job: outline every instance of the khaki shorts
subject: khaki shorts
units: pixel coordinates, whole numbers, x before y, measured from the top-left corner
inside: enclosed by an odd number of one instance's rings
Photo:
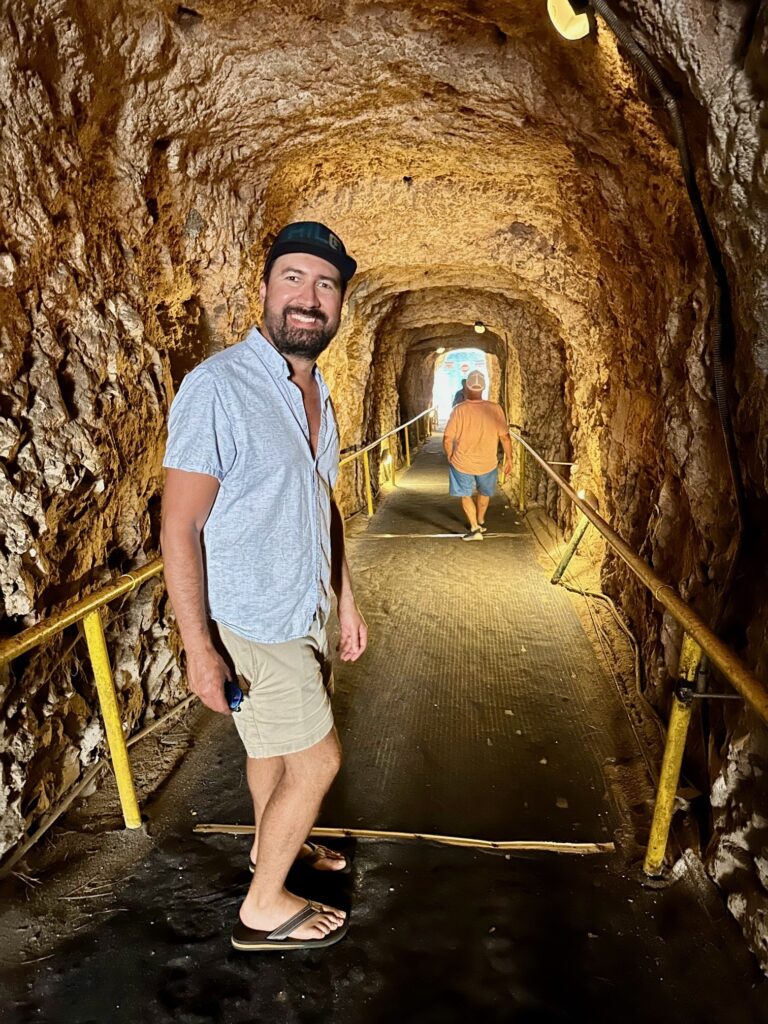
[[[249,758],[263,758],[293,753],[309,748],[324,738],[334,726],[330,700],[333,690],[332,662],[325,628],[315,620],[307,636],[282,643],[259,643],[242,637],[218,623],[220,637],[233,662],[244,697],[239,712],[234,712],[232,716]]]

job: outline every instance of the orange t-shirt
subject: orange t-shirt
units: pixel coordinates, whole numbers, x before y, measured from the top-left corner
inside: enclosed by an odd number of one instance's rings
[[[496,467],[498,459],[498,444],[500,438],[508,435],[508,428],[504,412],[499,404],[484,400],[466,400],[453,409],[444,432],[444,448],[450,463],[460,472],[477,475],[489,472]]]

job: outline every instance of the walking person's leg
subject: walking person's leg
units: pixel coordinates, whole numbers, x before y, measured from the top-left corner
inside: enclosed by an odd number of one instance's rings
[[[254,808],[254,837],[250,853],[251,868],[255,865],[258,853],[260,827],[264,811],[285,769],[284,757],[270,757],[260,758],[246,757],[246,774]],[[343,854],[323,846],[305,841],[299,851],[298,859],[319,871],[340,871],[346,869],[347,861]]]
[[[477,489],[477,493],[474,498],[477,523],[478,523],[478,528],[482,533],[486,532],[485,520],[491,498],[495,492],[498,484],[498,472],[495,467],[491,471],[481,474],[476,477]]]
[[[463,510],[469,525],[470,531],[476,530],[478,526],[478,518],[475,501],[472,497],[462,497],[461,502]]]
[[[318,814],[322,800],[338,772],[341,762],[341,752],[336,732],[334,728],[324,739],[306,750],[282,756],[283,770],[261,815],[258,838],[258,848],[251,885],[240,911],[240,919],[248,928],[267,931],[277,928],[306,905],[306,900],[292,894],[284,887],[287,874]],[[317,939],[328,935],[344,923],[344,912],[325,907],[325,913],[319,914],[292,932],[290,937],[298,939]]]
[[[490,501],[490,497],[479,492],[475,495],[476,515],[476,520],[477,524],[481,529],[485,529],[485,520],[487,511]]]
[[[474,476],[457,471],[454,466],[449,463],[449,494],[454,497],[460,497],[462,509],[469,525],[469,529],[463,536],[463,540],[482,540],[482,533],[478,527],[475,501],[472,495],[474,490],[475,480]]]

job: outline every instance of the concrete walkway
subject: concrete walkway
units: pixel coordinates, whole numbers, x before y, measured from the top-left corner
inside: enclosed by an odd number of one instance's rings
[[[148,848],[113,884],[116,903],[53,948],[45,960],[6,972],[4,1021],[94,1022],[334,1022],[348,1024],[507,1022],[655,1022],[693,1024],[716,1019],[735,1024],[768,1021],[767,985],[717,894],[691,870],[666,890],[646,890],[636,882],[624,843],[615,855],[506,854],[394,841],[340,842],[354,862],[350,876],[330,878],[300,873],[289,882],[299,892],[352,909],[348,938],[326,952],[243,956],[229,949],[229,935],[247,880],[247,838],[193,833],[194,822],[248,822],[250,813],[239,745],[229,722],[201,711],[195,747],[150,811]],[[370,650],[359,664],[338,666],[336,712],[347,761],[323,812],[322,824],[490,838],[601,841],[634,834],[638,826],[615,783],[620,766],[640,763],[640,753],[616,687],[601,671],[566,593],[549,585],[527,527],[499,495],[493,502],[483,543],[463,543],[456,501],[447,497],[445,466],[437,437],[428,443],[363,533],[348,541],[358,595],[371,629]]]

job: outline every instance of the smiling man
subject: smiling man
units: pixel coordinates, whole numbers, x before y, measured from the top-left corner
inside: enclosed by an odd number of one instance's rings
[[[347,865],[341,853],[306,842],[323,798],[340,767],[341,754],[331,712],[331,662],[325,626],[335,591],[340,629],[339,653],[342,660],[357,660],[367,645],[367,628],[355,602],[344,549],[343,524],[332,494],[338,470],[339,434],[328,389],[315,362],[338,330],[344,291],[357,266],[338,237],[322,224],[304,221],[283,227],[269,251],[260,290],[264,322],[240,342],[204,361],[185,377],[170,411],[161,538],[167,586],[185,646],[189,687],[213,711],[231,714],[224,687],[234,668],[245,695],[234,719],[247,753],[247,778],[254,805],[255,834],[250,857],[253,879],[232,935],[232,945],[246,951],[324,946],[340,940],[346,929],[345,915],[339,910],[301,899],[284,888],[288,871],[296,859],[318,871],[343,870]]]

